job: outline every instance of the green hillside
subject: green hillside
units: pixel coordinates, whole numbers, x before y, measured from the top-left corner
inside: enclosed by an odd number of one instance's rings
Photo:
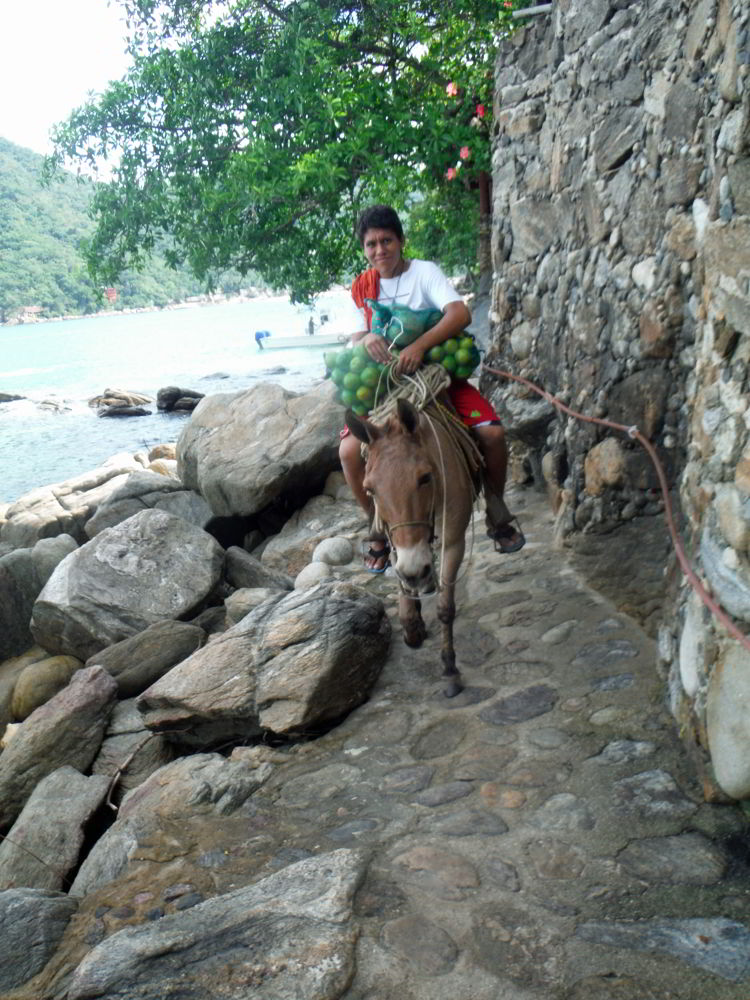
[[[113,306],[98,298],[78,251],[79,241],[93,232],[93,224],[87,214],[92,188],[91,183],[81,183],[72,175],[45,188],[40,181],[43,157],[0,138],[0,322],[6,322],[28,307],[40,307],[40,317],[87,313],[106,308],[123,308],[165,305],[205,291],[205,287],[186,271],[169,269],[161,260],[153,259],[141,273],[125,272],[116,287],[117,299]],[[250,276],[242,280],[237,274],[226,274],[219,279],[218,284],[227,292],[259,283]]]

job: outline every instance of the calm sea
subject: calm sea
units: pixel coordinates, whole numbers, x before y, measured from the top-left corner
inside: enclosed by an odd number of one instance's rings
[[[246,389],[260,381],[274,381],[291,390],[304,391],[322,380],[324,369],[321,349],[258,351],[254,331],[265,328],[279,335],[304,334],[310,314],[282,299],[255,300],[129,315],[114,315],[0,328],[0,392],[25,396],[24,400],[0,404],[0,502],[11,502],[38,486],[60,482],[93,468],[121,450],[131,452],[176,439],[188,416],[158,413],[154,402],[151,416],[100,419],[86,403],[109,387],[155,396],[160,387],[175,385],[208,394]],[[333,292],[318,299],[318,309],[329,313],[333,321],[345,302],[346,292]]]

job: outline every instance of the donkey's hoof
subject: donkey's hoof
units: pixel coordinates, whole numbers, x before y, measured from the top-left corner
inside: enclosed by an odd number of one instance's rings
[[[451,698],[455,697],[462,692],[464,688],[462,682],[456,679],[451,679],[446,685],[443,691],[444,696],[447,698]]]
[[[412,648],[419,648],[423,643],[427,636],[427,632],[425,624],[421,622],[412,627],[404,628],[404,640],[407,645]]]

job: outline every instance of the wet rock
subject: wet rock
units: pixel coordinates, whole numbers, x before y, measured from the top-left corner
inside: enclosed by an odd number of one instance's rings
[[[185,659],[204,644],[206,636],[202,629],[189,623],[166,620],[151,625],[135,635],[109,646],[90,657],[86,662],[86,666],[100,665],[117,681],[119,698],[130,698],[139,694],[176,664]]]
[[[272,383],[263,383],[243,392],[209,396],[202,401],[181,433],[177,447],[179,476],[186,487],[201,493],[217,516],[249,516],[261,510],[283,494],[310,496],[323,486],[328,473],[338,466],[337,448],[342,411],[328,393],[319,391],[300,396]]]
[[[0,988],[4,993],[24,984],[42,969],[56,949],[67,925],[77,908],[79,902],[60,892],[29,888],[19,888],[0,891]]]
[[[685,919],[658,919],[627,922],[590,922],[579,925],[575,935],[586,941],[612,948],[671,955],[688,964],[703,969],[732,982],[742,982],[750,973],[750,931],[742,924],[723,918],[689,918]]]
[[[390,626],[381,600],[350,584],[332,583],[265,602],[233,627],[167,673],[140,697],[139,708],[149,729],[181,730],[171,738],[183,745],[200,747],[211,743],[246,739],[267,729],[280,733],[299,732],[343,716],[366,699],[385,659],[390,641]]]
[[[109,715],[116,699],[116,686],[114,681],[100,666],[79,670],[68,686],[29,716],[18,728],[11,743],[0,756],[0,829],[7,829],[18,815],[36,785],[51,772],[66,764],[84,772],[90,765],[100,746]]]
[[[84,660],[108,646],[137,633],[160,620],[181,618],[199,606],[218,583],[223,565],[223,550],[210,535],[178,518],[159,510],[146,510],[113,528],[105,529],[86,545],[72,553],[60,563],[35,603],[31,629],[37,641],[52,652],[70,653]]]
[[[104,940],[78,965],[68,992],[69,1000],[93,1000],[97,997],[126,1000],[161,1000],[178,978],[184,999],[209,997],[221,981],[223,997],[240,999],[247,996],[249,986],[258,1000],[307,997],[335,1000],[347,988],[353,974],[356,933],[352,923],[352,899],[365,871],[365,861],[358,853],[343,849],[294,864],[251,886],[228,892],[152,923],[124,929]]]
[[[192,411],[204,397],[202,393],[192,390],[169,385],[158,390],[157,395],[157,410],[168,412],[175,410]]]
[[[618,862],[634,875],[649,882],[662,882],[693,885],[710,885],[721,880],[727,869],[727,860],[723,852],[704,836],[698,833],[685,833],[677,836],[657,838],[646,838],[631,842],[617,857]]]
[[[67,875],[76,866],[83,841],[85,825],[105,798],[110,782],[105,776],[86,777],[74,768],[66,765],[47,775],[34,789],[8,835],[0,844],[0,889],[23,887],[61,891],[65,884]]]

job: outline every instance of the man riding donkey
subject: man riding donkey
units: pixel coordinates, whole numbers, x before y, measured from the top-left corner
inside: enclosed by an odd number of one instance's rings
[[[437,265],[427,261],[403,258],[405,239],[400,219],[393,208],[375,204],[362,212],[357,223],[357,235],[371,268],[354,280],[351,295],[357,308],[356,320],[361,328],[351,337],[354,343],[361,341],[372,359],[382,365],[394,361],[387,340],[372,331],[372,310],[364,300],[373,300],[389,306],[405,306],[413,310],[438,309],[443,317],[398,354],[394,374],[414,375],[430,349],[445,342],[466,328],[471,321],[471,314],[461,297]],[[473,431],[484,461],[484,484],[487,532],[500,553],[513,553],[524,547],[525,538],[503,500],[507,468],[507,450],[504,431],[492,405],[465,379],[454,379],[446,392],[460,420]],[[345,428],[342,432],[339,453],[344,475],[357,501],[367,514],[372,514],[372,505],[363,485],[365,467],[359,440]],[[390,552],[388,541],[383,534],[372,531],[364,563],[370,572],[381,573],[387,568]]]

